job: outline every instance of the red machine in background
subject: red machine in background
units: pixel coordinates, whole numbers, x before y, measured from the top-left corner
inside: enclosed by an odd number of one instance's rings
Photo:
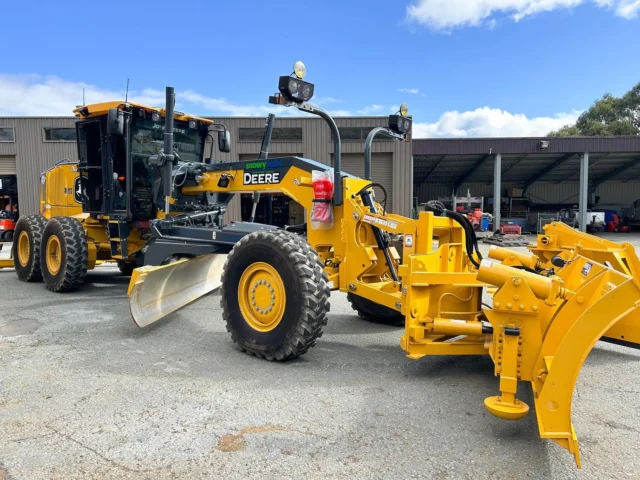
[[[607,232],[625,233],[629,232],[629,225],[627,217],[621,220],[617,214],[612,214],[613,219],[607,223]]]
[[[18,217],[18,212],[16,199],[13,197],[4,196],[6,197],[0,197],[0,241],[12,242],[15,228]]]

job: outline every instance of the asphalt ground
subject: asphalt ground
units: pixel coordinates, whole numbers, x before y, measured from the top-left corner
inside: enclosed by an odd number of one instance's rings
[[[332,292],[330,320],[318,345],[302,358],[282,365],[249,357],[234,348],[221,318],[218,295],[212,294],[144,330],[138,329],[130,319],[126,294],[128,280],[113,267],[100,267],[88,274],[86,286],[74,293],[55,295],[39,284],[20,283],[12,270],[0,270],[0,479],[145,478],[393,478],[475,479],[494,478],[637,478],[640,465],[640,351],[599,342],[585,362],[574,394],[573,421],[580,442],[583,468],[578,471],[571,455],[551,441],[540,439],[534,411],[521,421],[507,421],[492,417],[484,408],[483,399],[499,392],[489,357],[430,357],[417,361],[407,360],[399,346],[400,329],[370,324],[356,317],[343,294]],[[520,398],[534,407],[529,385],[522,385]],[[617,236],[640,247],[640,236]]]

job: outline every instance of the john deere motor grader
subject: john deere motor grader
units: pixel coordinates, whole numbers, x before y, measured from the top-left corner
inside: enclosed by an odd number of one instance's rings
[[[518,382],[525,381],[532,386],[540,436],[552,439],[572,453],[580,467],[579,445],[570,418],[573,389],[583,361],[600,338],[636,348],[640,342],[640,263],[631,245],[620,245],[583,234],[560,224],[550,224],[529,255],[495,247],[489,256],[497,261],[483,260],[468,219],[435,203],[416,220],[385,212],[382,199],[375,201],[371,178],[371,142],[377,133],[405,139],[412,126],[405,109],[390,118],[390,127],[373,129],[365,144],[365,179],[357,178],[340,171],[340,135],[331,116],[309,103],[315,87],[302,80],[305,68],[297,63],[291,76],[279,77],[279,93],[269,99],[271,103],[293,107],[326,119],[334,138],[334,187],[330,199],[319,195],[313,178],[328,172],[328,166],[303,158],[281,158],[249,163],[239,162],[210,164],[190,183],[173,192],[181,196],[216,195],[217,202],[192,215],[205,215],[224,204],[235,193],[282,192],[306,208],[308,223],[286,230],[237,223],[235,229],[246,233],[236,244],[219,225],[193,226],[186,224],[183,216],[171,216],[172,197],[167,199],[169,215],[150,222],[153,241],[165,243],[195,236],[213,252],[185,260],[158,267],[143,267],[135,270],[129,287],[131,313],[138,326],[147,325],[193,300],[219,283],[217,269],[210,269],[206,288],[200,263],[207,258],[225,258],[221,281],[221,307],[231,338],[242,351],[270,360],[285,361],[306,353],[316,343],[328,318],[330,290],[346,292],[355,309],[372,320],[404,319],[404,333],[399,341],[409,358],[418,359],[428,355],[489,355],[494,363],[494,374],[499,378],[498,393],[485,399],[486,410],[501,418],[513,420],[525,417],[530,407],[516,397]],[[389,243],[389,235],[401,235],[402,255]],[[172,183],[172,168],[164,169],[164,183]],[[492,296],[492,306],[483,306],[483,292]],[[172,131],[168,121],[165,130]]]
[[[210,155],[213,155],[213,133],[218,132],[218,146],[221,151],[230,151],[230,137],[223,125],[215,124],[210,120],[174,112],[173,103],[166,110],[128,102],[110,102],[80,107],[75,109],[79,162],[64,160],[41,175],[40,196],[40,215],[23,216],[17,223],[11,261],[0,260],[0,268],[13,266],[22,281],[44,281],[48,289],[59,292],[75,289],[84,282],[87,270],[104,261],[116,261],[122,273],[129,275],[137,265],[148,263],[157,265],[170,260],[172,254],[190,256],[193,251],[157,250],[146,244],[152,237],[149,221],[164,215],[164,188],[171,189],[178,185],[189,186],[210,159],[204,160],[206,139],[212,138]],[[211,201],[206,195],[189,195],[172,200],[171,215],[198,210]],[[174,169],[174,185],[162,185],[159,164],[169,157],[168,165]],[[208,210],[207,219],[213,222],[224,209],[216,207]],[[172,120],[172,136],[163,135],[166,115]],[[172,155],[158,155],[164,148]],[[190,217],[191,224],[198,224],[198,220]]]

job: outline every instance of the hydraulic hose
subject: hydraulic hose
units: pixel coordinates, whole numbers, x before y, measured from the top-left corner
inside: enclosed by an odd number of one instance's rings
[[[475,258],[474,253],[481,262],[483,258],[479,248],[475,231],[472,226],[467,217],[456,212],[449,210],[439,201],[431,201],[426,204],[427,209],[439,215],[445,216],[457,222],[463,229],[465,233],[466,252],[469,259],[476,268],[480,268],[480,262]]]

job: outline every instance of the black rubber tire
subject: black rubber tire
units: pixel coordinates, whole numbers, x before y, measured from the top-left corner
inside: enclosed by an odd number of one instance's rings
[[[5,232],[3,237],[3,241],[8,242],[12,242],[14,237],[14,232],[12,229],[11,231]]]
[[[405,318],[402,313],[384,306],[375,303],[369,300],[354,294],[348,292],[347,297],[353,309],[357,311],[358,315],[362,318],[370,322],[392,326],[404,327],[405,322]]]
[[[47,289],[56,292],[65,292],[74,290],[84,283],[88,264],[88,246],[85,232],[81,223],[76,219],[69,217],[53,217],[47,224],[42,235],[41,258],[42,275]],[[46,246],[50,237],[55,235],[59,238],[61,249],[61,265],[59,271],[54,275],[48,271],[46,261]]]
[[[282,230],[258,231],[246,236],[234,246],[227,259],[222,277],[221,298],[221,305],[226,326],[233,340],[241,351],[272,361],[287,361],[302,355],[315,345],[318,338],[322,336],[322,329],[327,324],[330,290],[327,277],[317,254],[305,239],[293,233]],[[247,267],[258,261],[267,263],[277,270],[280,276],[287,294],[287,298],[283,317],[274,330],[267,332],[260,332],[252,328],[245,320],[239,307],[238,288],[241,276]]]
[[[118,260],[117,265],[122,275],[127,276],[131,276],[133,272],[133,271],[136,267],[136,263],[127,262],[122,260]]]
[[[42,215],[28,215],[21,216],[16,225],[14,232],[14,236],[17,240],[22,232],[26,232],[29,240],[30,248],[30,252],[29,259],[26,265],[21,265],[18,256],[18,241],[14,242],[12,246],[12,255],[14,262],[14,267],[19,280],[26,282],[37,282],[42,281],[42,276],[40,262],[41,257],[40,252],[42,237],[47,220]]]

